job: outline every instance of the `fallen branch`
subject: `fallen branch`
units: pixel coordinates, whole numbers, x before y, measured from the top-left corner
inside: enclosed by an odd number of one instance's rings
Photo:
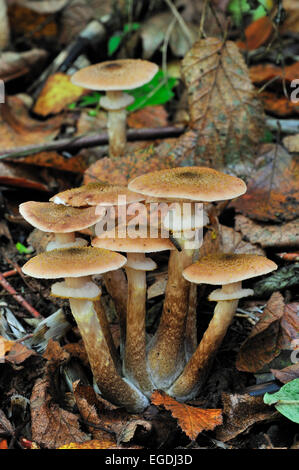
[[[0,160],[7,159],[19,158],[45,151],[77,151],[83,148],[88,148],[100,145],[104,145],[108,143],[108,134],[105,132],[99,134],[80,136],[66,139],[62,139],[37,145],[24,146],[5,150],[5,149],[0,152]],[[152,128],[148,128],[128,130],[127,135],[127,141],[150,140],[164,138],[177,137],[184,133],[185,129],[184,127],[167,126],[168,127]]]

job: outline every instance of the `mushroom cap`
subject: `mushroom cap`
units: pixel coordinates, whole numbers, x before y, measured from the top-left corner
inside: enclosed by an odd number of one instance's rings
[[[89,227],[99,222],[105,214],[105,211],[100,211],[93,207],[82,208],[80,209],[66,206],[49,202],[41,202],[29,201],[19,205],[19,211],[23,218],[33,226],[41,231],[59,233],[69,233]]]
[[[42,253],[32,258],[22,267],[22,271],[29,276],[44,279],[50,279],[86,276],[103,273],[121,268],[126,262],[126,258],[119,254],[111,251],[98,248],[87,247],[77,248],[56,249],[52,251]]]
[[[86,67],[78,71],[72,76],[71,81],[76,85],[95,90],[117,91],[134,89],[143,85],[151,80],[158,71],[158,66],[151,62],[139,59],[119,59],[121,60],[107,61]]]
[[[145,174],[138,177],[129,182],[128,187],[130,190],[138,192],[145,195],[163,198],[178,198],[206,202],[231,199],[240,196],[246,192],[246,185],[241,179],[218,171],[207,167],[181,167],[157,171]]]
[[[103,248],[114,251],[119,251],[129,253],[150,253],[163,251],[168,250],[173,250],[174,246],[168,238],[154,238],[146,237],[130,238],[127,232],[125,232],[125,238],[118,236],[118,229],[116,229],[116,233],[110,234],[108,231],[103,233],[95,238],[91,242],[93,246]],[[143,235],[143,231],[141,227],[140,232]]]
[[[277,269],[277,265],[273,262],[265,257],[251,254],[217,254],[204,257],[188,267],[184,269],[183,274],[184,278],[189,281],[195,283],[202,283],[214,285],[224,285],[242,281],[248,279],[265,274]]]
[[[52,197],[50,201],[56,203],[69,205],[73,207],[96,206],[103,206],[127,204],[143,201],[146,198],[142,195],[131,191],[125,186],[117,185],[113,185],[106,183],[95,182],[75,188],[64,191]],[[119,199],[119,196],[126,196],[123,198]]]

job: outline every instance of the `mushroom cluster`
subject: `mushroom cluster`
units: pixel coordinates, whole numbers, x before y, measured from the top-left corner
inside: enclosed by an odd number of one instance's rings
[[[149,173],[131,180],[127,187],[108,184],[93,183],[59,193],[47,203],[29,201],[20,205],[20,212],[27,221],[40,230],[55,233],[55,238],[44,252],[30,259],[22,268],[24,273],[33,277],[47,279],[65,279],[52,285],[52,295],[69,300],[71,310],[85,345],[94,379],[101,394],[108,400],[133,412],[142,411],[149,403],[149,399],[154,389],[161,389],[178,400],[184,401],[195,397],[203,383],[212,361],[233,319],[239,299],[253,294],[253,290],[241,288],[242,281],[271,272],[278,267],[273,262],[262,256],[246,254],[214,254],[197,260],[198,246],[193,242],[209,220],[205,208],[207,203],[235,198],[245,193],[246,185],[241,179],[204,167],[181,167]],[[168,276],[163,309],[158,327],[151,338],[146,331],[146,309],[147,287],[146,272],[156,269],[156,262],[145,255],[169,250]],[[209,300],[217,302],[212,319],[199,344],[196,344],[196,307],[190,304],[190,284],[200,283],[223,286],[210,293]],[[98,275],[114,301],[119,318],[120,334],[120,349],[116,348],[102,302]],[[88,229],[92,242],[76,236],[76,232]],[[201,207],[200,218],[195,212]],[[191,329],[193,340],[188,337]]]

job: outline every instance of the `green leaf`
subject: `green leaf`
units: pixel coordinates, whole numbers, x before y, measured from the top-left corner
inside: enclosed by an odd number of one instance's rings
[[[134,90],[129,90],[128,93],[135,97],[135,102],[127,108],[130,111],[135,111],[143,108],[147,106],[152,106],[164,104],[172,99],[174,95],[172,89],[177,85],[178,81],[176,78],[170,77],[165,76],[161,70],[159,70],[152,80],[147,84],[146,84],[141,87]]]
[[[232,16],[235,24],[238,26],[241,24],[241,21],[244,14],[249,12],[250,10],[250,6],[247,0],[231,0],[228,6],[228,11]]]
[[[125,24],[123,29],[124,33],[128,33],[138,30],[140,27],[141,26],[140,23],[132,22],[134,23],[129,23]]]
[[[119,33],[121,34],[117,34],[109,38],[108,43],[108,55],[109,57],[113,55],[116,51],[118,48],[120,44],[123,39],[124,35],[123,33]]]
[[[17,242],[15,246],[16,246],[16,249],[20,252],[18,253],[25,254],[29,254],[33,252],[34,251],[32,247],[26,248],[28,247],[25,247],[22,243],[18,242]]]
[[[299,424],[299,378],[298,378],[291,381],[286,384],[277,392],[273,394],[266,393],[264,396],[264,403],[271,405],[274,404],[277,410],[283,415],[295,423]]]

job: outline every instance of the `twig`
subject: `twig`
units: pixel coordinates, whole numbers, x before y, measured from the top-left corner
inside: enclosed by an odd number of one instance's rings
[[[266,124],[269,129],[277,131],[280,127],[282,133],[293,134],[299,133],[299,119],[285,119],[267,118],[266,120]]]
[[[82,148],[87,148],[99,145],[103,145],[108,143],[108,134],[105,132],[95,135],[87,135],[75,137],[67,139],[60,139],[56,141],[49,142],[38,145],[33,145],[4,150],[0,151],[0,160],[7,159],[18,158],[46,151],[78,150]],[[127,138],[129,141],[148,140],[171,137],[177,137],[184,133],[185,127],[168,126],[167,127],[135,129],[136,130],[128,130],[127,134]]]
[[[5,290],[12,295],[13,298],[24,308],[32,315],[37,318],[43,318],[41,314],[25,300],[22,296],[18,294],[8,281],[6,280],[4,276],[0,273],[0,283]]]
[[[182,29],[190,44],[190,48],[191,47],[194,41],[191,33],[187,25],[175,6],[171,1],[172,0],[165,0],[165,1],[174,15],[178,21]]]
[[[3,273],[2,274],[3,277],[6,278],[14,275],[18,273],[17,272],[16,269],[12,269],[14,270],[7,271]]]

